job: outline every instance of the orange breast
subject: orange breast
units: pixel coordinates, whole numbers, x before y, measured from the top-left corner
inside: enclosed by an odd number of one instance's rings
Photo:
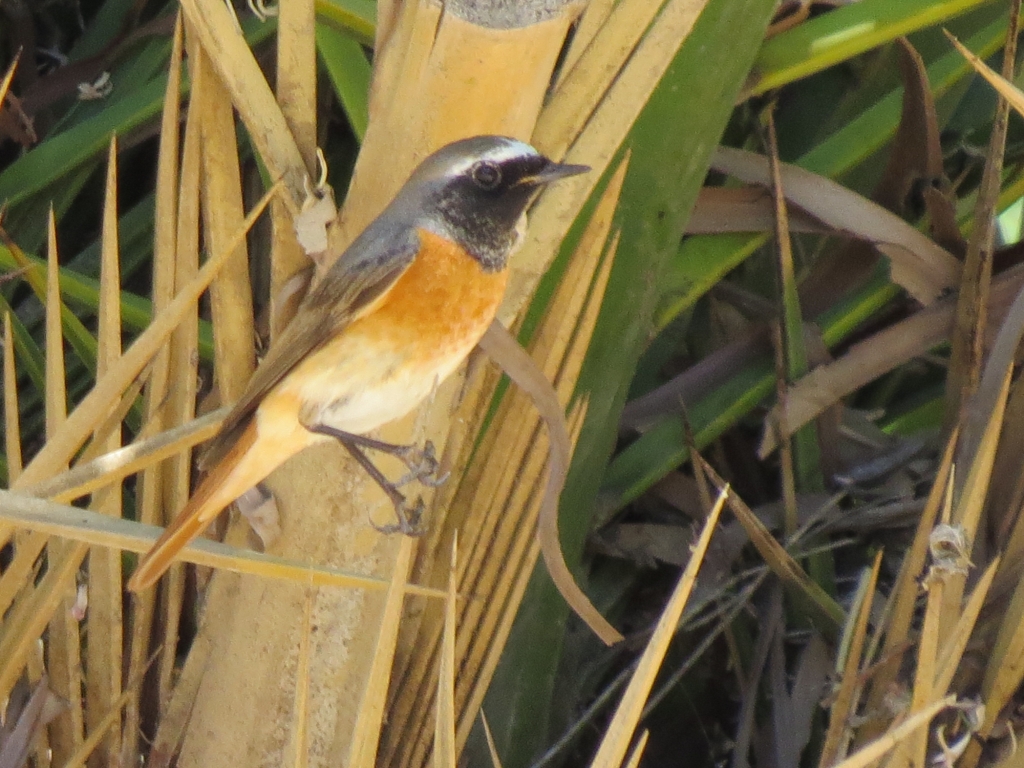
[[[483,271],[479,263],[458,247],[429,232],[420,230],[421,252],[379,304],[294,368],[259,407],[270,430],[274,414],[298,414],[301,422],[330,424],[346,432],[364,433],[405,414],[427,397],[436,385],[454,371],[485,332],[502,300],[508,273]]]
[[[433,357],[448,350],[474,345],[492,320],[502,299],[507,279],[507,271],[485,273],[478,261],[468,255],[458,246],[431,232],[420,229],[418,233],[422,244],[420,254],[387,295],[383,303],[364,320],[373,324],[375,332],[387,336],[395,347],[409,350],[413,357]]]

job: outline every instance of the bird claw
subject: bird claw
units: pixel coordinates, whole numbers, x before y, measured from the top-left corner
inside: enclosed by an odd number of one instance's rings
[[[410,471],[395,482],[395,487],[401,487],[413,482],[417,482],[428,487],[438,487],[448,480],[450,473],[437,474],[441,466],[435,454],[433,442],[428,439],[421,448],[415,445],[403,446],[402,451],[396,455]]]
[[[371,520],[371,525],[379,532],[386,535],[397,533],[413,537],[420,537],[427,531],[421,520],[425,509],[425,504],[422,497],[417,497],[416,502],[410,505],[407,499],[396,491],[396,496],[392,498],[397,519],[396,523],[385,525],[380,525]]]

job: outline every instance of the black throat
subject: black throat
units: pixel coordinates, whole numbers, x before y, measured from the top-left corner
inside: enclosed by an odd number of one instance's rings
[[[509,255],[517,242],[519,221],[533,195],[534,189],[525,185],[518,189],[505,191],[500,197],[459,185],[455,185],[443,191],[436,203],[436,209],[447,230],[444,234],[453,239],[481,264],[482,268],[488,272],[500,271],[506,268]]]

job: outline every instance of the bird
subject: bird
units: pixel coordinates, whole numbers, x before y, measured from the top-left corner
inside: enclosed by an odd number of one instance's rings
[[[509,258],[524,237],[526,210],[544,185],[591,170],[586,166],[555,162],[524,141],[504,136],[483,135],[452,142],[425,158],[382,212],[354,240],[303,298],[295,315],[272,345],[211,443],[199,465],[206,472],[189,501],[138,564],[127,585],[135,593],[153,585],[185,546],[213,522],[220,512],[290,458],[311,445],[337,439],[382,488],[394,504],[398,523],[383,530],[415,533],[423,501],[411,506],[397,487],[408,481],[439,483],[433,446],[396,446],[368,437],[367,433],[410,412],[462,363],[493,321],[506,289]],[[390,483],[364,452],[368,449],[394,454],[411,469],[398,483]]]

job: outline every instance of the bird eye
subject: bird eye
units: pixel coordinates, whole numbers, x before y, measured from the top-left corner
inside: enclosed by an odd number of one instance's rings
[[[482,189],[488,191],[495,189],[501,183],[502,177],[500,169],[493,163],[486,161],[480,161],[473,166],[471,170],[472,178],[476,185]]]

